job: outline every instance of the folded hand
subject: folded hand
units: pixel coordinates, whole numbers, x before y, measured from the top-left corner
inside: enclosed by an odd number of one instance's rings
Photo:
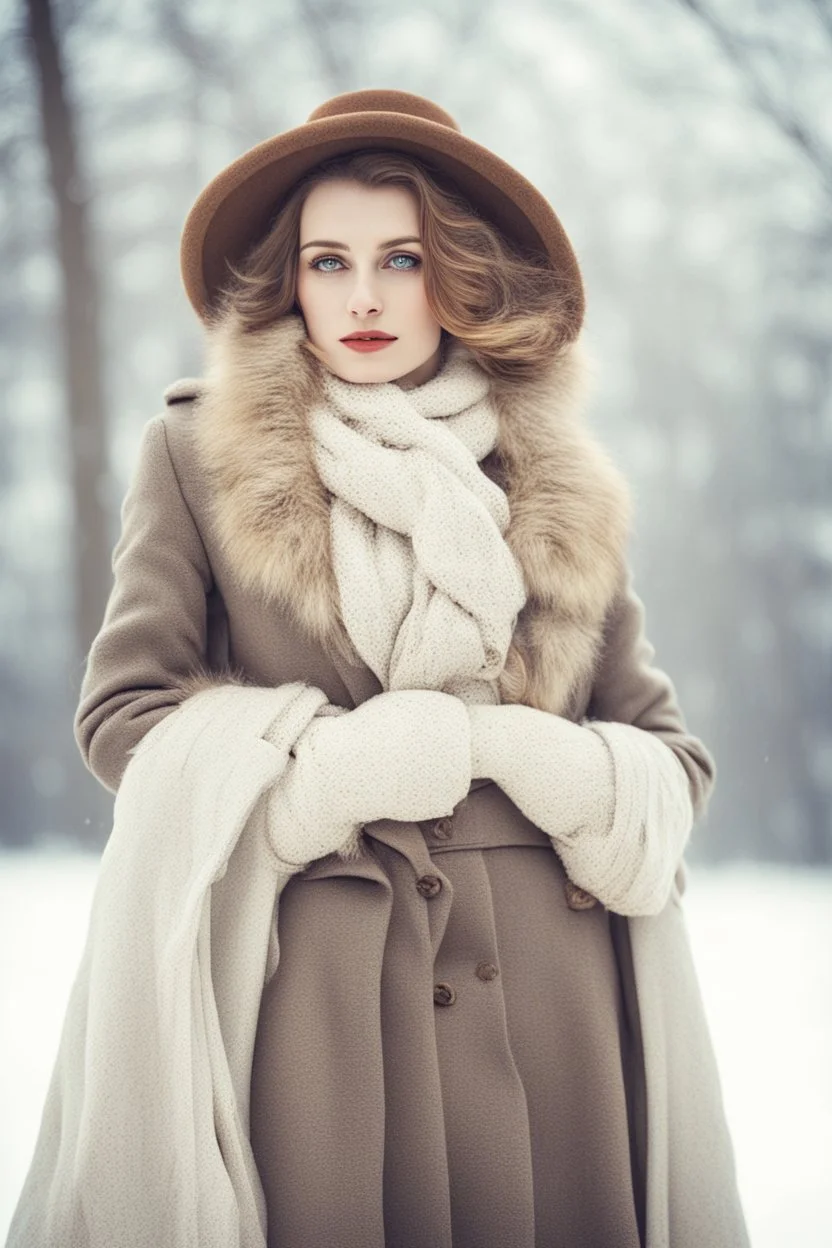
[[[468,792],[471,778],[470,727],[465,705],[453,696],[429,690],[402,690],[378,694],[350,712],[315,717],[298,739],[289,762],[270,794],[268,812],[269,835],[276,855],[287,870],[299,870],[313,860],[337,851],[346,856],[356,848],[362,825],[383,818],[406,821],[436,818],[450,813]]]

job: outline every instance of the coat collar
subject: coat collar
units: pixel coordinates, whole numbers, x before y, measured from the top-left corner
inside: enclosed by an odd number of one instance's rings
[[[630,521],[630,497],[624,478],[580,420],[588,366],[579,343],[563,348],[542,381],[521,383],[492,380],[491,394],[500,420],[497,445],[481,466],[507,493],[511,518],[506,538],[522,568],[528,599],[520,615],[500,687],[503,702],[519,701],[562,714],[597,662],[605,618],[622,579]],[[209,330],[207,374],[197,393],[194,432],[197,456],[211,483],[216,530],[243,586],[286,608],[307,635],[321,643],[332,657],[361,664],[341,619],[330,545],[329,496],[316,471],[307,415],[320,394],[321,365],[302,346],[306,334],[301,317],[291,313],[260,332],[244,332],[235,316],[227,315]],[[171,387],[168,402],[182,397]]]

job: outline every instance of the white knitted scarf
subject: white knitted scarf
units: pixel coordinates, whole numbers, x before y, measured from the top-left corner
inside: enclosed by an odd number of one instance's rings
[[[526,593],[520,566],[504,539],[510,515],[505,493],[479,468],[479,461],[495,447],[499,419],[489,398],[489,379],[462,343],[454,341],[436,377],[408,391],[393,383],[356,384],[324,372],[324,401],[310,413],[317,469],[331,495],[332,556],[344,624],[359,654],[386,689],[431,689],[450,693],[469,703],[499,703],[497,683]]]

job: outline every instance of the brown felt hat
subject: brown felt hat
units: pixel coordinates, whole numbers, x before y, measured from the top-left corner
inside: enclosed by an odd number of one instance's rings
[[[439,106],[420,96],[397,90],[370,89],[340,94],[315,109],[306,123],[259,143],[221,171],[200,194],[186,219],[181,242],[181,269],[188,297],[201,318],[207,319],[218,291],[228,280],[227,260],[237,265],[252,245],[266,233],[281,202],[301,176],[325,159],[357,149],[387,149],[414,155],[450,178],[475,209],[528,251],[547,254],[554,269],[562,275],[568,302],[571,337],[577,336],[584,314],[584,294],[578,263],[565,231],[548,201],[524,176],[485,147],[462,135],[455,120]]]

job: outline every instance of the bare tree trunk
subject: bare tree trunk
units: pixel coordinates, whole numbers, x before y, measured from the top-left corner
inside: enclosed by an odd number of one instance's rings
[[[105,494],[107,457],[99,318],[99,289],[90,246],[88,202],[78,162],[75,123],[53,21],[51,0],[27,0],[28,32],[31,38],[37,71],[42,126],[56,217],[56,238],[62,285],[61,333],[68,426],[68,442],[74,516],[71,546],[74,567],[73,670],[77,670],[100,624],[110,584],[108,521]]]
[[[108,464],[103,393],[98,283],[90,243],[88,200],[79,166],[75,122],[53,19],[51,0],[26,0],[27,22],[37,74],[41,121],[55,211],[56,239],[62,290],[60,325],[72,510],[69,545],[73,599],[68,700],[61,713],[71,717],[84,657],[99,628],[110,586],[110,538],[104,486]],[[88,845],[104,845],[111,825],[110,798],[81,768],[69,729],[61,739],[75,766],[67,758],[69,782],[61,814],[65,830]]]

